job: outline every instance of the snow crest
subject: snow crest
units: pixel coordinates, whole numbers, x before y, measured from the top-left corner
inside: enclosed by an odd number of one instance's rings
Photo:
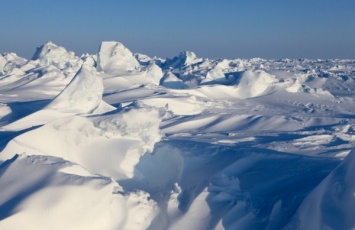
[[[111,41],[107,41],[101,43],[98,55],[98,59],[97,62],[98,66],[97,67],[99,71],[109,72],[126,71],[132,71],[140,67],[139,63],[133,55],[131,51],[125,47],[122,43],[118,42]]]
[[[310,193],[301,204],[293,221],[289,226],[292,228],[311,230],[312,229],[355,229],[355,221],[352,214],[355,213],[355,183],[353,177],[355,174],[355,150],[352,150],[339,166],[335,169]]]
[[[273,84],[277,83],[278,81],[275,77],[275,76],[269,74],[262,70],[254,71],[249,70],[242,73],[240,82],[237,87],[236,92],[239,97],[244,98],[251,98],[261,96],[270,93],[273,89]]]
[[[84,113],[90,113],[94,111],[100,104],[102,99],[103,90],[104,90],[102,81],[101,77],[97,73],[95,68],[88,66],[84,64],[69,84],[46,108],[51,109],[59,110],[67,112]]]
[[[42,66],[54,65],[55,66],[60,69],[64,69],[72,66],[73,64],[74,63],[71,63],[76,61],[75,55],[72,51],[68,52],[64,47],[58,46],[52,42],[48,42],[43,45],[37,48],[37,49],[35,53],[32,58],[32,60],[38,60]]]
[[[95,126],[105,131],[105,136],[109,137],[116,136],[132,138],[139,140],[142,140],[145,144],[145,149],[151,152],[154,148],[154,144],[161,140],[162,135],[159,126],[162,120],[160,112],[158,109],[146,107],[131,109],[126,112],[113,116],[108,116],[103,119],[99,119],[95,122]]]

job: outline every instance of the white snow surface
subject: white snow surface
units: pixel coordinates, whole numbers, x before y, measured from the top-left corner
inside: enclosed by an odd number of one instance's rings
[[[65,112],[86,113],[91,113],[97,108],[98,108],[101,102],[104,89],[102,79],[98,74],[95,68],[84,64],[65,89],[49,103],[46,107],[48,109],[60,110]]]
[[[139,54],[134,54],[120,42],[101,42],[98,54],[85,54],[80,57],[50,41],[39,47],[30,61],[11,53],[0,54],[0,229],[158,229],[355,229],[355,185],[353,178],[355,171],[355,73],[355,60],[289,59],[271,60],[259,59],[225,59],[211,60],[198,57],[191,51],[181,52],[178,56],[165,59]]]
[[[98,70],[107,72],[126,71],[132,71],[139,67],[139,63],[135,58],[130,50],[125,47],[122,43],[118,42],[111,41],[109,42],[102,42],[100,48],[98,55]]]

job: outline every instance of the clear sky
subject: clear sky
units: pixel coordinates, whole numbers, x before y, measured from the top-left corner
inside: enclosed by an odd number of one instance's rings
[[[0,53],[7,52],[14,52],[29,59],[35,51],[36,47],[41,45],[47,41],[51,41],[73,51],[79,55],[86,52],[91,53],[96,53],[101,41],[108,40],[120,41],[128,47],[131,51],[164,58],[177,55],[180,51],[189,50],[194,51],[199,57],[214,58],[250,58],[254,57],[271,58],[350,58],[355,59],[355,0],[190,0],[47,0],[0,0]]]

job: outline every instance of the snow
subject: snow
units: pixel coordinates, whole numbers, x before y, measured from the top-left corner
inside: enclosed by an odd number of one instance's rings
[[[222,83],[225,79],[226,81],[225,76],[222,70],[222,69],[216,66],[217,67],[215,67],[209,71],[208,72],[205,79],[203,79],[201,83],[211,82],[216,81],[222,81]]]
[[[125,47],[122,43],[111,41],[107,41],[101,43],[100,49],[98,55],[98,70],[106,72],[125,71],[132,71],[139,67],[139,63],[134,57],[131,51]]]
[[[264,71],[260,70],[254,71],[248,70],[241,74],[241,78],[236,90],[237,96],[243,98],[249,98],[261,96],[270,93],[273,89],[273,85],[279,81],[275,78],[275,76],[269,74]]]
[[[11,53],[0,54],[0,229],[213,229],[355,229],[353,217],[355,187],[353,182],[355,147],[354,97],[355,93],[355,60],[261,59],[223,59],[211,60],[197,57],[193,52],[186,51],[173,58],[162,59],[141,54],[133,54],[121,42],[101,42],[98,54],[85,54],[80,57],[50,41],[39,47],[30,61]]]
[[[150,79],[151,79],[152,83],[158,85],[159,85],[162,78],[164,74],[161,68],[153,62],[147,67],[146,73],[146,77]]]
[[[169,72],[167,72],[160,81],[160,84],[165,87],[167,88],[176,89],[183,89],[188,87],[183,81],[176,77],[173,73]]]
[[[341,164],[328,175],[304,200],[300,206],[294,218],[294,220],[290,225],[291,228],[307,229],[350,229],[354,228],[355,222],[353,215],[355,211],[355,184],[352,176],[355,174],[355,153],[353,149],[348,155]]]
[[[6,60],[1,54],[0,56],[0,74],[2,75],[4,72],[4,68],[6,64]]]
[[[41,63],[40,64],[44,66],[53,65],[59,68],[59,69],[63,69],[71,66],[71,59],[75,59],[75,56],[73,52],[68,52],[64,47],[58,46],[50,41],[37,48],[36,52],[35,53],[32,58],[32,60],[37,60]]]
[[[66,112],[85,113],[90,113],[94,111],[99,105],[102,99],[103,89],[104,91],[102,80],[100,76],[97,73],[95,68],[88,66],[84,64],[72,80],[65,89],[46,106],[47,109],[61,110]]]
[[[196,54],[193,52],[189,51],[185,51],[180,53],[179,54],[179,55],[171,59],[167,59],[165,65],[169,67],[177,68],[181,68],[185,66],[188,66],[202,62],[202,58],[197,58]]]

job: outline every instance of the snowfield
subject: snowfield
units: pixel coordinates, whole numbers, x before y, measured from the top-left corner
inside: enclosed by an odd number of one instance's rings
[[[355,220],[355,145],[355,60],[329,60],[287,59],[273,60],[255,59],[211,60],[197,57],[193,52],[183,52],[172,58],[152,58],[142,54],[134,54],[120,42],[109,41],[101,44],[97,54],[85,54],[79,57],[50,41],[38,48],[30,61],[9,52],[0,56],[0,229],[86,229],[150,229],[154,230],[217,229],[355,229]]]

